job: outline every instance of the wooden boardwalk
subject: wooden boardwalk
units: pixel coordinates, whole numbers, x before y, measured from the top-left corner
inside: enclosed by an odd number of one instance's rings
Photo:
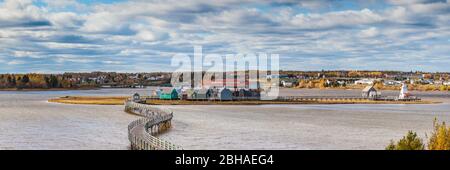
[[[277,98],[277,100],[284,101],[340,101],[340,100],[357,101],[369,100],[378,101],[420,101],[421,99],[416,97],[412,97],[405,99],[399,99],[395,97],[383,96],[378,97],[374,98],[363,97],[353,96],[281,96]]]
[[[144,117],[130,123],[128,126],[128,137],[131,144],[131,149],[136,150],[182,150],[181,147],[166,141],[160,139],[156,137],[156,135],[162,133],[170,128],[171,128],[171,121],[173,117],[173,113],[170,111],[152,107],[153,106],[137,103],[130,100],[125,101],[125,111],[129,113],[135,114]]]

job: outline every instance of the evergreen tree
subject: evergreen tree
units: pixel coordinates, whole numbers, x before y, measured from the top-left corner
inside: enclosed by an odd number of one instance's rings
[[[44,76],[44,80],[47,88],[51,88],[51,85],[50,78],[46,76],[45,78]]]
[[[16,80],[14,75],[13,75],[11,83],[11,86],[14,87],[17,85]]]
[[[408,131],[407,135],[405,136],[396,143],[393,140],[386,148],[386,150],[424,150],[425,148],[424,143],[423,145],[422,139],[419,138],[416,133],[412,131]]]
[[[13,85],[13,78],[10,76],[8,76],[7,79],[7,83],[8,85],[6,86],[11,87],[16,85]]]
[[[21,81],[21,82],[25,84],[30,82],[30,80],[28,76],[29,75],[24,75]]]
[[[59,85],[59,83],[57,77],[53,75],[51,75],[50,82],[51,86],[49,87],[53,88],[57,88]]]

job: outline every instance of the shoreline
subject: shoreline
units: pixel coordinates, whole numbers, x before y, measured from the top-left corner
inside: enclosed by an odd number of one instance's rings
[[[84,90],[91,90],[112,89],[124,89],[122,88],[114,88],[106,87],[108,88],[102,87],[94,87],[90,88],[86,87],[88,88],[47,88],[49,89],[41,88],[26,88],[22,89],[14,88],[0,88],[0,92],[3,91],[54,91],[65,91]],[[360,90],[364,88],[365,87],[349,87],[343,88],[339,87],[333,88],[308,88],[288,87],[279,87],[284,89],[301,90],[318,90],[322,91],[331,90],[344,90],[342,91],[349,90]],[[426,90],[410,89],[411,92],[449,92],[450,90],[446,91],[447,90],[441,91],[443,90]],[[398,89],[388,88],[382,88],[378,90],[393,91],[398,91]],[[147,86],[150,87],[160,87],[158,86]],[[135,88],[138,89],[140,88]]]
[[[146,104],[153,105],[261,105],[284,104],[301,104],[305,105],[310,104],[438,104],[443,102],[437,101],[422,100],[420,101],[384,101],[362,100],[332,100],[310,101],[290,101],[268,100],[251,100],[229,101],[203,101],[181,100],[168,100],[150,99],[146,100]],[[66,96],[62,97],[53,99],[49,99],[48,102],[56,103],[69,104],[77,104],[100,105],[124,105],[125,100],[130,97],[124,96],[113,96],[109,97],[105,96],[93,97],[95,96]]]

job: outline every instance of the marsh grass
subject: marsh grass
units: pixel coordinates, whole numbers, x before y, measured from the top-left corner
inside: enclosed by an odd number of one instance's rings
[[[125,100],[129,97],[120,96],[102,97],[85,96],[87,97],[81,96],[65,96],[67,97],[63,97],[54,99],[47,100],[50,102],[58,103],[71,104],[82,104],[101,105],[123,105]]]

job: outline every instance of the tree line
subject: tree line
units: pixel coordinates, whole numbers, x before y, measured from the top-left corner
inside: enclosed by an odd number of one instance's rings
[[[0,77],[0,88],[15,88],[19,89],[34,88],[41,88],[45,89],[50,88],[75,88],[80,86],[75,82],[71,82],[71,80],[59,75],[53,75],[33,74],[1,74]]]

